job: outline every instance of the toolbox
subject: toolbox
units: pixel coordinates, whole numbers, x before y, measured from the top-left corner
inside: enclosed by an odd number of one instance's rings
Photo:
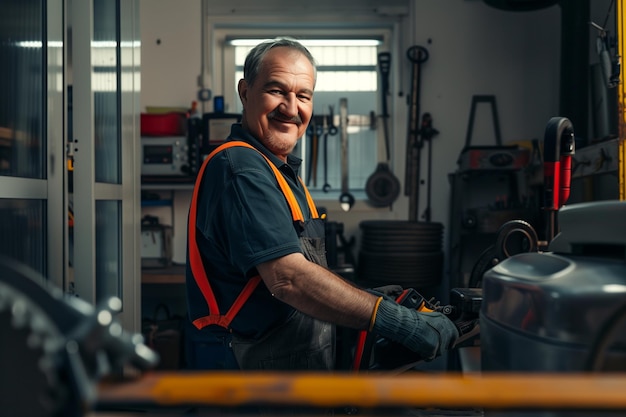
[[[476,170],[519,170],[524,168],[529,164],[530,158],[530,150],[517,146],[470,146],[463,149],[458,159],[459,171]]]
[[[140,126],[141,136],[182,136],[186,135],[186,116],[184,113],[176,112],[171,112],[162,114],[141,113],[140,118]]]

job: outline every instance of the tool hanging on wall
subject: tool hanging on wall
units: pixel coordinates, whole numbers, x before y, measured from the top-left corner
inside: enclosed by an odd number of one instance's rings
[[[310,152],[310,156],[309,165],[307,171],[307,178],[306,185],[308,186],[312,177],[313,181],[313,186],[316,187],[317,185],[317,171],[319,148],[319,140],[320,130],[317,125],[314,117],[312,117],[309,125],[307,129],[307,135],[310,142],[309,146]]]
[[[575,152],[575,140],[572,122],[566,117],[552,117],[546,128],[544,142],[544,209],[548,214],[546,237],[548,243],[553,239],[558,231],[557,212],[568,199],[570,194],[572,157]]]
[[[331,187],[328,181],[328,136],[330,135],[334,136],[338,133],[338,129],[334,122],[334,106],[330,104],[329,109],[329,115],[323,117],[323,145],[324,149],[323,160],[324,181],[323,190],[324,192],[328,192]]]
[[[388,122],[389,116],[387,102],[387,97],[389,93],[389,76],[391,60],[391,54],[387,52],[382,52],[378,54],[378,61],[382,84],[382,117],[384,134],[386,157],[386,161],[378,163],[377,167],[367,180],[365,190],[371,204],[377,207],[381,207],[390,206],[398,197],[400,190],[400,185],[399,181],[392,172],[390,166],[390,154],[389,129]]]
[[[417,221],[417,215],[419,195],[419,175],[420,169],[419,165],[421,144],[419,140],[419,128],[420,130],[419,117],[420,113],[419,102],[420,88],[421,78],[420,74],[421,64],[427,61],[429,55],[427,49],[421,46],[412,46],[407,51],[407,57],[412,63],[412,76],[411,89],[408,132],[406,153],[407,155],[405,175],[405,195],[409,195],[409,221]]]
[[[347,98],[341,98],[339,104],[340,116],[339,120],[341,144],[341,193],[339,199],[342,210],[346,211],[346,212],[350,210],[354,204],[355,200],[353,195],[349,192],[348,161],[348,121]]]
[[[615,16],[618,12],[615,6],[615,1],[612,0],[608,9],[602,27],[592,22],[589,24],[599,30],[596,42],[597,52],[603,72],[605,76],[605,81],[608,88],[613,88],[619,85],[621,76],[621,57],[619,56],[618,43],[615,37],[611,37],[606,29],[609,19],[611,15]],[[618,25],[618,30],[623,25]]]
[[[428,156],[427,179],[427,205],[421,217],[427,222],[431,222],[431,197],[432,175],[432,139],[440,132],[432,127],[432,118],[430,113],[424,113],[422,117],[422,121],[420,130],[420,134],[422,141],[426,141],[428,144]]]
[[[621,70],[620,57],[615,54],[611,54],[611,49],[615,47],[616,42],[610,40],[608,31],[603,27],[593,22],[589,22],[589,24],[599,31],[596,40],[596,50],[600,64],[605,83],[608,88],[614,88],[620,83],[620,74]]]

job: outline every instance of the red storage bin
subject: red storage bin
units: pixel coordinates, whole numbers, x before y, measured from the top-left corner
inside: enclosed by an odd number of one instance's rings
[[[141,116],[141,136],[182,136],[186,134],[186,117],[185,113],[173,112],[160,114],[142,113]]]

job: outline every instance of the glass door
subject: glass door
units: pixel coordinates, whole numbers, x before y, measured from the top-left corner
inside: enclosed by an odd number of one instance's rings
[[[74,220],[70,236],[75,295],[92,303],[102,302],[113,296],[123,300],[122,321],[126,328],[138,330],[140,318],[140,253],[138,244],[140,207],[139,201],[140,179],[137,162],[139,129],[139,107],[138,103],[139,81],[138,1],[122,2],[118,0],[70,0],[70,21],[72,41],[71,59],[72,73],[72,136],[69,143],[73,160],[73,184],[70,202]]]
[[[61,0],[3,0],[0,4],[0,100],[0,254],[5,262],[14,262],[30,267],[43,278],[61,287],[65,287],[65,258],[67,214],[64,189],[65,177],[63,128],[64,90],[63,5]]]

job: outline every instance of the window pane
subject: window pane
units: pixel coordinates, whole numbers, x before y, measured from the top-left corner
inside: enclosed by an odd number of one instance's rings
[[[43,179],[47,172],[44,154],[45,148],[45,134],[43,112],[45,102],[44,77],[47,73],[44,57],[45,51],[43,47],[46,43],[43,21],[45,17],[44,2],[33,0],[2,0],[0,4],[0,60],[0,142],[0,175]]]
[[[120,184],[120,130],[119,109],[120,105],[119,94],[119,39],[117,1],[101,0],[94,0],[94,44],[92,50],[93,79],[95,124],[95,177],[97,182]]]
[[[47,254],[45,244],[47,240],[45,215],[46,211],[46,201],[33,199],[0,199],[0,254],[27,265],[47,277]]]
[[[121,202],[116,200],[97,200],[96,205],[96,300],[98,302],[112,296],[122,298],[120,281],[121,277],[121,229],[120,221],[121,217]]]
[[[371,71],[319,71],[315,90],[316,92],[327,91],[376,91],[377,87],[377,72],[369,70]]]
[[[377,48],[374,46],[313,46],[307,48],[315,58],[319,66],[375,66],[377,63]]]

